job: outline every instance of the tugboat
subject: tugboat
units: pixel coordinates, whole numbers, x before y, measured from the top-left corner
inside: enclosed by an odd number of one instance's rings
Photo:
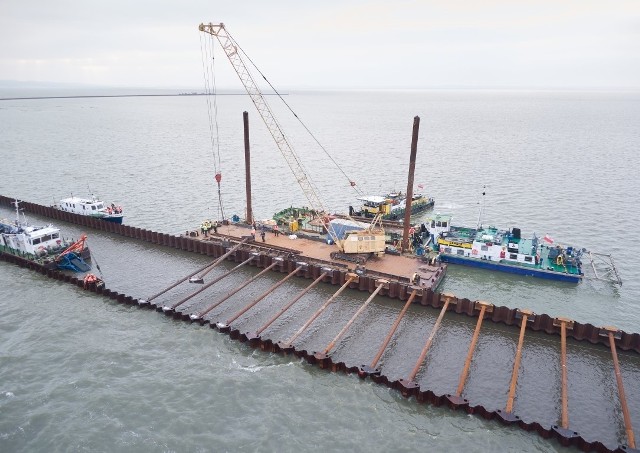
[[[123,220],[123,210],[121,206],[117,206],[112,202],[110,206],[99,200],[92,194],[89,199],[81,198],[72,196],[72,197],[63,199],[57,204],[53,205],[54,208],[81,215],[89,216],[111,222],[121,224]]]
[[[403,220],[406,208],[406,195],[401,192],[388,193],[384,196],[366,196],[356,199],[362,202],[361,208],[357,212],[351,205],[349,208],[349,216],[354,217],[373,218],[380,213],[383,220]],[[414,194],[411,201],[411,216],[434,207],[434,198],[419,194]]]
[[[64,269],[76,272],[88,272],[92,267],[84,261],[90,259],[90,252],[85,243],[87,235],[83,234],[79,240],[73,243],[62,238],[60,234],[60,230],[52,225],[42,226],[32,226],[25,221],[21,223],[19,215],[19,203],[16,199],[14,203],[16,210],[16,221],[12,223],[4,220],[0,221],[0,251],[21,256],[40,263],[49,269]]]
[[[593,255],[606,259],[607,278],[600,277],[596,274],[597,279],[610,281],[617,284],[621,282],[610,255],[598,254],[579,247],[558,245],[548,234],[541,238],[534,235],[530,238],[523,237],[520,228],[502,230],[495,227],[463,227],[451,225],[452,216],[447,214],[436,214],[425,222],[430,233],[427,243],[443,262],[458,264],[504,272],[530,276],[546,279],[577,283],[583,279],[583,258],[594,268]]]

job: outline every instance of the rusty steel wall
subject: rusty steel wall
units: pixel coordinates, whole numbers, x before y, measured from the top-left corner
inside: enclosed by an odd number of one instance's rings
[[[102,231],[190,252],[216,257],[221,256],[226,251],[221,243],[216,244],[210,241],[202,241],[194,237],[177,236],[148,230],[123,224],[118,224],[63,211],[29,202],[21,201],[21,206],[25,211],[38,215]],[[567,333],[567,337],[608,347],[607,330],[588,323],[584,324],[575,321],[572,329]],[[485,314],[485,320],[519,328],[519,318],[518,309],[501,306],[496,306],[491,313]],[[535,314],[527,324],[527,329],[560,336],[560,326],[553,322],[555,318],[546,314]],[[622,350],[640,352],[640,333],[629,333],[623,331],[616,335],[616,347]],[[406,300],[411,292],[410,283],[403,280],[391,282],[388,289],[383,290],[380,294],[393,299]],[[475,301],[456,298],[451,310],[472,317],[478,317]],[[415,301],[421,305],[441,308],[443,304],[439,292],[426,291]],[[356,288],[362,291],[374,292],[377,275],[361,277]],[[345,282],[348,269],[336,269],[334,277],[327,281],[334,285],[340,285]],[[321,271],[322,264],[314,265],[311,262],[305,278],[317,278]],[[0,205],[10,206],[15,199],[0,195]],[[291,261],[289,269],[281,272],[291,272],[295,267],[295,262]],[[329,266],[333,263],[328,262],[323,264]]]
[[[517,415],[501,410],[490,410],[481,405],[473,405],[467,399],[449,394],[437,394],[430,390],[421,388],[418,384],[400,379],[391,379],[377,370],[370,370],[355,366],[349,366],[344,362],[335,362],[328,355],[295,348],[292,344],[284,346],[270,339],[238,330],[230,326],[220,326],[213,322],[200,318],[197,322],[227,334],[233,339],[260,350],[303,358],[310,364],[332,372],[356,373],[362,379],[370,378],[374,382],[398,391],[405,397],[414,397],[418,402],[447,407],[491,420],[496,420],[506,425],[513,425],[530,432],[535,432],[546,439],[555,438],[564,446],[573,446],[585,451],[608,452],[619,453],[637,451],[624,445],[619,445],[613,450],[598,440],[590,441],[571,429],[564,429],[556,425],[546,426],[534,421],[526,421]],[[10,253],[0,252],[0,261],[5,261],[42,274],[50,278],[66,282],[88,291],[98,294],[123,304],[136,305],[142,308],[149,308],[188,322],[193,322],[188,313],[172,311],[164,311],[162,305],[135,298],[92,283],[86,285],[83,280],[56,270],[46,269],[43,265]],[[188,247],[199,252],[221,256],[225,250],[221,245],[209,244],[205,247],[181,242],[178,247]],[[443,306],[439,295],[432,292],[423,296],[421,304],[436,307]],[[511,315],[511,310],[506,309],[493,316],[495,322],[515,323],[515,317]],[[333,275],[326,275],[324,281],[336,284],[345,282],[345,272],[333,272]],[[295,270],[297,263],[293,260],[285,260],[275,269],[283,273]],[[473,308],[467,308],[471,301],[460,300],[453,311],[472,315]],[[319,267],[310,266],[300,272],[307,278],[319,277],[322,273]],[[247,259],[251,253],[240,249],[238,253],[228,256],[227,260],[238,262]],[[360,278],[358,283],[353,283],[351,287],[369,291],[373,284],[365,278]],[[134,234],[159,240],[167,239],[162,233],[155,234],[139,229]],[[254,264],[260,267],[266,267],[272,263],[272,257],[263,255]],[[544,319],[534,321],[535,330],[543,330],[548,320]],[[104,228],[125,231],[133,231],[131,227],[121,226]],[[396,291],[405,296],[407,292],[405,287],[399,287]],[[590,332],[587,328],[585,338],[589,339]]]

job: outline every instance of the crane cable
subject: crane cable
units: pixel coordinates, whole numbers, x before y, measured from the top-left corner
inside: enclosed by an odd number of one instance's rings
[[[206,40],[203,47],[203,39],[201,33],[200,41],[205,91],[209,121],[210,136],[213,156],[215,176],[218,192],[219,211],[221,220],[225,220],[224,210],[221,191],[221,167],[220,148],[219,131],[217,115],[218,111],[217,104],[217,92],[215,74],[215,59],[213,51],[214,42],[213,35],[209,40],[208,46]],[[213,95],[213,116],[211,101],[210,96]],[[215,125],[215,134],[214,131],[214,123]],[[211,64],[207,64],[210,60]]]
[[[350,186],[355,190],[358,195],[362,195],[362,193],[356,184],[356,182],[351,179],[338,164],[335,159],[331,156],[327,150],[319,141],[306,125],[284,99],[278,91],[265,76],[237,42],[230,34],[228,30],[225,28],[227,34],[233,42],[234,46],[239,49],[269,86],[303,127],[316,143],[319,146],[348,181]]]

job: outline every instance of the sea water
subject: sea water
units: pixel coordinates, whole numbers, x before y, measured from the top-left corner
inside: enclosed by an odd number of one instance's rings
[[[293,358],[256,351],[210,329],[178,322],[154,312],[127,307],[4,263],[0,267],[0,449],[4,451],[296,451],[334,450],[411,451],[427,447],[436,451],[465,450],[562,451],[555,441],[443,408],[420,405],[370,381],[319,370]],[[413,117],[421,117],[415,183],[436,200],[435,212],[453,214],[455,224],[521,228],[524,235],[552,236],[554,240],[613,255],[623,286],[590,280],[574,285],[451,266],[440,288],[455,295],[635,332],[640,331],[640,265],[636,260],[639,190],[640,94],[623,92],[415,91],[345,92],[289,92],[284,98],[314,136],[309,136],[293,114],[270,96],[268,100],[327,209],[346,212],[360,194],[348,184],[353,179],[362,195],[406,189]],[[0,101],[0,194],[47,205],[66,197],[92,194],[125,207],[125,223],[171,234],[195,228],[203,219],[244,214],[245,187],[242,111],[249,111],[254,214],[260,220],[285,207],[309,204],[266,128],[246,96],[219,96],[211,123],[204,96],[177,96],[12,100]],[[205,258],[87,230],[94,255],[110,288],[137,297],[147,297],[206,263]],[[578,342],[570,343],[570,418],[580,432],[614,445],[625,442],[621,416],[605,406],[618,394],[606,349],[596,354]],[[558,366],[555,338],[531,335],[532,345],[524,358],[519,403],[532,418],[548,425],[556,423],[554,392],[546,391]],[[514,329],[486,326],[476,356],[497,363],[495,376],[469,377],[468,388],[478,403],[499,409],[512,364]],[[404,331],[408,351],[385,358],[386,371],[400,379],[410,371],[437,315],[412,309]],[[381,306],[352,334],[353,347],[337,351],[347,362],[372,351],[356,339],[381,337],[394,316]],[[452,350],[463,357],[475,322],[453,317],[432,354],[440,358]],[[620,357],[635,430],[640,430],[638,355]],[[450,392],[445,364],[440,372],[427,364],[420,381],[441,393]],[[305,346],[322,348],[332,338],[330,327],[304,339]],[[582,380],[597,385],[589,395],[571,393]],[[601,411],[609,422],[592,426],[587,414]],[[83,232],[73,225],[59,224],[64,234],[77,237]],[[302,281],[283,288],[281,299],[300,290]],[[320,288],[315,298],[320,304],[335,288]],[[356,307],[367,295],[356,293],[347,297]],[[221,172],[220,199],[214,175]],[[234,279],[220,289],[221,293],[234,287]],[[1,209],[0,216],[11,217],[11,210]],[[460,367],[452,358],[450,368]]]

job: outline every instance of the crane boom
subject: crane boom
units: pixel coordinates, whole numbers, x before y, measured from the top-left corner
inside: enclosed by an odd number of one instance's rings
[[[228,33],[223,23],[217,24],[199,24],[199,31],[215,36],[218,40],[251,99],[291,170],[313,210],[317,211],[321,219],[326,212],[322,201],[307,175],[301,162],[290,143],[287,139],[266,100],[254,80],[238,51],[238,47]]]
[[[327,218],[327,212],[323,203],[306,172],[299,158],[283,132],[271,109],[244,62],[239,52],[240,48],[229,34],[223,23],[215,24],[211,23],[207,24],[202,23],[198,26],[200,31],[216,37],[260,115],[295,177],[309,203],[311,209],[315,211],[324,228],[338,246],[341,252],[354,254],[360,253],[382,255],[385,250],[385,234],[379,219],[375,219],[367,229],[363,231],[348,232],[346,239],[340,239],[332,227],[330,228]]]

